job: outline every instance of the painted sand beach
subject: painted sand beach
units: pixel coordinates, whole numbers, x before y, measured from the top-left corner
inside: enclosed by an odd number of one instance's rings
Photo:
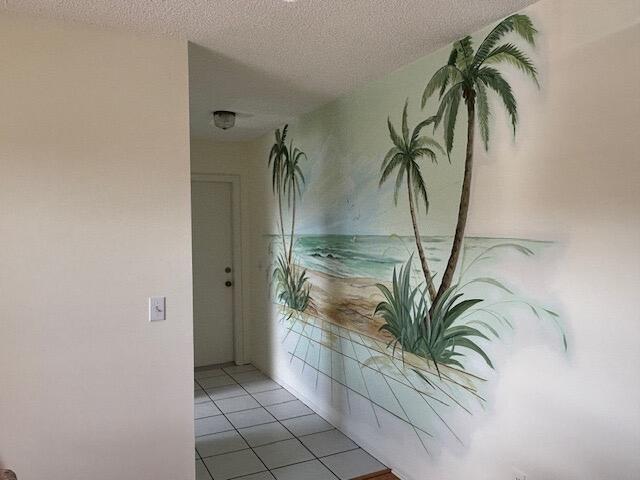
[[[311,286],[312,295],[305,313],[372,337],[388,341],[391,337],[385,332],[378,332],[384,320],[374,314],[376,306],[384,298],[376,284],[382,284],[389,287],[394,268],[399,269],[415,251],[415,241],[413,236],[303,235],[296,238],[294,249],[294,261],[300,267],[306,270]],[[475,258],[491,247],[507,243],[514,243],[537,253],[550,243],[533,240],[474,237],[467,237],[465,241],[461,262],[462,270]],[[429,262],[435,272],[442,271],[451,247],[451,237],[433,236],[423,238]],[[281,244],[278,236],[270,236],[270,252],[274,257],[280,252]],[[423,280],[418,262],[414,261],[412,277],[416,286]]]

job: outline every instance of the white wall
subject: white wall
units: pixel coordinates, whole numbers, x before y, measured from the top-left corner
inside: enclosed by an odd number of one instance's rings
[[[640,43],[639,4],[635,1],[605,2],[597,0],[545,0],[526,9],[541,31],[536,57],[543,73],[541,92],[512,76],[522,115],[516,144],[501,112],[495,115],[490,156],[478,154],[468,235],[517,236],[556,240],[560,251],[544,277],[522,280],[551,292],[567,324],[570,347],[568,356],[515,336],[509,361],[500,365],[487,411],[472,418],[468,442],[463,446],[446,446],[436,458],[429,458],[417,443],[411,430],[385,419],[383,430],[378,429],[368,404],[351,401],[350,411],[334,385],[315,385],[315,375],[302,376],[300,367],[292,368],[277,336],[277,318],[271,316],[266,284],[267,268],[261,259],[254,260],[254,277],[263,280],[256,292],[254,359],[258,365],[292,387],[406,479],[512,479],[516,469],[526,473],[528,479],[634,479],[640,477],[640,389],[638,379],[640,320],[635,302],[640,284],[640,169],[638,165],[637,138],[640,110],[637,86],[640,82]],[[290,132],[304,150],[306,141],[322,144],[325,118],[340,123],[345,136],[356,135],[345,123],[355,115],[348,102],[360,108],[370,99],[359,89],[355,97],[296,121]],[[255,174],[265,176],[255,206],[267,205],[271,199],[266,161],[272,134],[256,147]],[[272,217],[256,212],[255,246],[262,233],[274,231]],[[401,71],[377,84],[394,88],[391,79],[403,79]],[[410,81],[396,88],[414,88]],[[445,59],[448,51],[435,54]]]
[[[187,42],[0,15],[0,229],[0,458],[22,480],[87,480],[114,479],[185,480],[193,478],[192,345],[187,52]],[[167,295],[168,321],[150,324],[147,320],[147,298],[152,295]]]

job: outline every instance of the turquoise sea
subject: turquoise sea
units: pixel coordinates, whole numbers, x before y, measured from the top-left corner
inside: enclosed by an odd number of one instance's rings
[[[386,281],[390,280],[394,268],[406,262],[412,253],[418,259],[414,236],[330,235],[303,235],[295,237],[294,252],[297,263],[309,269],[345,278],[354,277],[366,277]],[[530,249],[535,253],[541,249],[546,242],[518,239],[467,237],[465,243],[461,261],[465,264],[489,247],[503,243],[515,243]],[[452,236],[424,236],[421,241],[427,254],[430,268],[435,272],[443,271],[450,252]],[[271,236],[272,248],[277,252],[281,248],[280,237]]]

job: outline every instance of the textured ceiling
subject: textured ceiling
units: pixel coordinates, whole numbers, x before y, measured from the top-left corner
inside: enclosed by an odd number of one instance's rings
[[[294,2],[276,0],[0,0],[1,9],[34,15],[126,29],[175,35],[190,41],[190,84],[191,132],[193,137],[207,137],[219,140],[238,140],[252,138],[297,115],[309,111],[370,80],[377,78],[531,3],[535,0],[298,0]],[[233,110],[252,115],[239,117],[235,128],[225,131],[214,129],[209,125],[209,112],[218,109]]]

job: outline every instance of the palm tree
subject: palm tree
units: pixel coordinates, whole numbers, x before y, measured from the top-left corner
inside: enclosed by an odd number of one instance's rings
[[[484,145],[488,151],[489,135],[489,108],[486,90],[492,90],[502,101],[510,117],[514,133],[518,122],[517,104],[510,85],[494,66],[507,63],[516,67],[538,84],[537,71],[531,60],[514,43],[504,43],[499,46],[495,46],[505,34],[513,32],[521,37],[530,45],[534,45],[535,36],[537,32],[528,16],[520,14],[514,14],[501,21],[485,38],[475,53],[469,35],[454,44],[447,63],[436,72],[429,81],[423,93],[422,102],[423,109],[428,98],[438,91],[440,103],[434,122],[434,131],[441,122],[444,126],[444,138],[448,156],[452,150],[455,126],[460,100],[464,99],[467,109],[467,139],[465,165],[457,223],[450,255],[436,297],[436,302],[451,286],[462,246],[469,206],[473,161],[473,149],[475,124],[477,120]]]
[[[286,165],[288,162],[289,153],[285,142],[288,128],[288,125],[285,125],[281,133],[277,128],[275,132],[275,142],[272,147],[269,154],[269,160],[268,164],[272,169],[272,187],[274,192],[278,197],[278,202],[280,226],[283,248],[284,256],[287,257],[287,251],[284,230],[282,207],[282,197],[284,185],[284,177]]]
[[[386,155],[381,166],[381,177],[379,183],[380,187],[390,175],[397,169],[394,196],[394,202],[397,206],[397,202],[400,188],[406,173],[406,180],[410,211],[416,244],[422,268],[431,300],[435,298],[436,292],[421,241],[416,215],[416,208],[414,196],[423,198],[427,212],[429,205],[426,187],[417,160],[423,156],[429,157],[434,164],[437,160],[434,148],[444,154],[442,147],[434,140],[425,136],[420,136],[420,132],[424,127],[433,122],[433,117],[421,122],[415,127],[410,136],[407,121],[408,100],[404,107],[402,119],[402,136],[398,135],[389,118],[388,127],[393,146]]]
[[[287,196],[288,205],[292,210],[291,234],[288,255],[288,264],[291,265],[293,248],[293,242],[295,229],[296,207],[296,195],[301,196],[301,184],[305,184],[305,179],[298,162],[303,158],[307,158],[305,153],[297,147],[293,147],[293,141],[291,141],[288,150],[288,154],[286,158],[283,175],[284,183],[284,192]]]

